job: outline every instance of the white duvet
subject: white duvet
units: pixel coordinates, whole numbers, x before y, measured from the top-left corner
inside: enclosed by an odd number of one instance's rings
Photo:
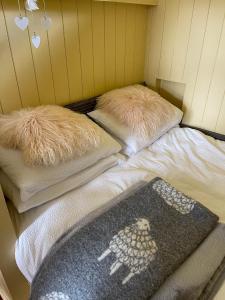
[[[92,181],[80,188],[72,191],[38,208],[32,210],[20,216],[19,229],[20,234],[16,244],[16,260],[20,269],[27,279],[31,281],[43,259],[52,245],[63,233],[87,214],[109,201],[135,183],[141,180],[150,180],[155,177],[159,176],[165,179],[179,190],[197,200],[210,209],[219,216],[221,222],[225,222],[225,143],[210,138],[195,130],[189,129],[174,128],[149,147],[130,158],[123,165],[112,168]]]

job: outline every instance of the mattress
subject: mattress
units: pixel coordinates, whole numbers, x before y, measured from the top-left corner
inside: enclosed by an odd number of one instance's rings
[[[89,213],[110,201],[110,200],[142,179],[148,181],[157,176],[162,177],[179,190],[206,206],[220,217],[220,222],[225,222],[225,191],[224,187],[225,169],[225,143],[206,136],[198,131],[187,128],[174,128],[167,133],[152,145],[130,158],[120,166],[114,167],[87,184],[60,197],[46,204],[20,215],[20,219],[17,223],[19,236],[16,245],[15,255],[18,266],[27,279],[31,281],[47,252],[54,243],[63,233]]]

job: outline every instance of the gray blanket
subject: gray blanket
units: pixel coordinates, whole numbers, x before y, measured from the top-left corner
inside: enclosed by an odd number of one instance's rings
[[[152,300],[200,300],[212,299],[210,296],[218,290],[220,283],[221,285],[220,277],[225,271],[225,224],[218,224],[216,228],[209,235],[194,252],[191,256],[187,258],[183,264],[165,281],[157,292],[153,295]]]
[[[205,207],[179,192],[160,178],[155,178],[154,180],[136,189],[129,194],[125,194],[112,201],[113,207],[107,207],[91,215],[82,223],[72,229],[61,238],[53,247],[41,266],[32,283],[31,299],[77,299],[81,300],[122,299],[149,299],[164,281],[185,261],[216,226],[218,218]]]

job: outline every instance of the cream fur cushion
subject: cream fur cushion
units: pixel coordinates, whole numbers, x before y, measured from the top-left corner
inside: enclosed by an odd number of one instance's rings
[[[34,108],[23,109],[9,114],[0,116],[0,145],[7,148],[18,149],[22,151],[24,162],[30,166],[46,166],[55,165],[60,162],[69,160],[73,158],[81,156],[93,148],[97,147],[100,142],[100,135],[98,131],[98,127],[90,120],[85,116],[71,111],[62,107],[53,105],[47,105]]]
[[[122,124],[128,127],[132,132],[132,134],[137,136],[143,140],[153,138],[161,128],[173,118],[176,112],[175,107],[164,99],[157,93],[148,88],[141,85],[134,85],[123,88],[110,91],[99,97],[98,101],[97,108],[113,116]]]

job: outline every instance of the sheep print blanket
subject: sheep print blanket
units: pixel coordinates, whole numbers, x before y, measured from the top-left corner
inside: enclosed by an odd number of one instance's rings
[[[92,213],[62,236],[51,249],[38,271],[32,283],[31,300],[46,300],[50,299],[59,300],[63,299],[70,300],[133,300],[148,299],[159,289],[162,284],[196,249],[217,225],[218,217],[199,203],[186,196],[160,178],[155,178],[151,182],[142,184],[127,192],[123,193],[104,207]]]

